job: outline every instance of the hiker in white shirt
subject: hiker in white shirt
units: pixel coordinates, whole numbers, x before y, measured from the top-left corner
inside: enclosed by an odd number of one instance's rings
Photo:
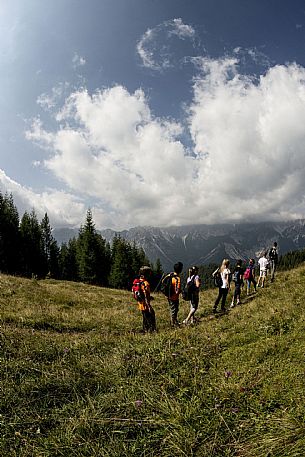
[[[263,288],[264,286],[267,274],[267,270],[269,265],[269,262],[267,258],[266,259],[267,253],[263,253],[261,257],[259,258],[258,263],[260,267],[260,273],[257,285],[258,286],[259,286],[261,280],[261,287]]]

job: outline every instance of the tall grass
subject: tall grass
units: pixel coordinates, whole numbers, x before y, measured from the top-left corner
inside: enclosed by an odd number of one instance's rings
[[[136,456],[180,457],[203,456],[305,456],[305,450],[305,358],[305,320],[304,303],[305,267],[279,274],[276,282],[243,299],[244,304],[223,315],[213,316],[211,312],[216,293],[215,289],[201,292],[198,324],[174,330],[170,328],[167,304],[163,296],[157,294],[153,303],[157,315],[158,334],[141,334],[141,316],[129,292],[106,289],[75,283],[49,280],[37,281],[5,276],[0,277],[0,302],[1,324],[0,355],[1,394],[0,399],[0,455],[24,457],[35,456],[107,456],[111,457]],[[181,320],[188,314],[188,304],[183,302],[180,311]]]

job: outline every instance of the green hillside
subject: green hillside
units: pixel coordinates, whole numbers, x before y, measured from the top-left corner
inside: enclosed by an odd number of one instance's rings
[[[141,333],[141,315],[130,293],[69,282],[50,280],[36,281],[7,276],[0,276],[1,349],[0,356],[1,393],[0,424],[1,428],[0,455],[24,457],[67,456],[107,456],[112,457],[135,456],[179,457],[204,456],[305,456],[305,450],[305,266],[277,275],[277,281],[245,299],[243,305],[222,316],[214,317],[211,312],[217,290],[202,291],[197,325],[172,330],[169,326],[169,315],[166,301],[162,295],[155,295],[154,305],[159,332],[153,335]],[[183,301],[179,316],[181,320],[187,315],[188,305]]]

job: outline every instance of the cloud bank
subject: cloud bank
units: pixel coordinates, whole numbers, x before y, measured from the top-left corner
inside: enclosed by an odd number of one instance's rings
[[[27,138],[41,145],[47,152],[47,158],[43,161],[44,167],[61,181],[68,192],[54,198],[57,202],[57,208],[52,210],[56,215],[63,200],[63,219],[70,217],[75,221],[83,210],[82,199],[93,199],[97,227],[125,228],[138,225],[158,225],[228,222],[244,220],[278,220],[305,217],[305,153],[305,69],[295,64],[271,67],[258,81],[239,73],[237,58],[211,59],[197,59],[197,75],[193,82],[193,98],[186,111],[184,126],[172,120],[153,117],[144,91],[140,89],[132,93],[122,86],[116,86],[90,94],[84,89],[72,93],[57,114],[57,128],[51,131],[44,128],[41,122],[36,120],[27,134]],[[186,129],[194,141],[191,155],[180,139]],[[38,202],[45,201],[41,195]]]

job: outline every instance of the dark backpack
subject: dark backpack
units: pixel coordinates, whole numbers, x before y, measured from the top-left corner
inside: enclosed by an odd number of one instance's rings
[[[232,276],[232,281],[236,283],[237,284],[241,284],[243,283],[243,279],[242,279],[243,277],[242,270],[238,269],[236,270],[235,270]]]
[[[192,296],[196,288],[194,281],[194,275],[191,280],[185,284],[185,285],[182,291],[182,296],[183,300],[190,301],[192,298]]]
[[[143,301],[145,298],[144,293],[142,289],[143,281],[139,278],[135,278],[133,282],[132,289],[131,288],[133,296],[136,301]]]
[[[213,275],[214,286],[217,287],[222,287],[223,282],[222,280],[220,271],[218,271],[220,270],[216,271]]]
[[[276,249],[272,248],[271,248],[269,252],[269,259],[275,261],[277,261],[278,257],[278,255]]]
[[[168,299],[171,295],[172,287],[172,278],[174,274],[172,273],[170,273],[168,274],[162,278],[161,283],[160,290]]]

